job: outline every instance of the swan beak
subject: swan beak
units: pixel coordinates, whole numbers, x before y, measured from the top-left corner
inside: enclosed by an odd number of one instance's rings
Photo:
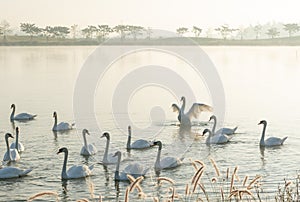
[[[105,137],[104,133],[100,138],[101,138]]]

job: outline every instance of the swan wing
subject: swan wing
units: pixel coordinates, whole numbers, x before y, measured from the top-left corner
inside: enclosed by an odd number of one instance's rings
[[[265,140],[265,145],[268,146],[278,146],[283,144],[283,143],[287,138],[288,137],[283,138],[283,139],[275,137],[271,137]]]
[[[88,150],[84,145],[82,148],[80,154],[85,156],[94,155],[97,151],[96,147],[92,144],[89,144],[88,146]]]
[[[14,115],[14,120],[29,120],[33,119],[38,115],[34,115],[27,113],[21,113],[19,114],[15,116]]]
[[[72,125],[69,125],[71,124],[64,122],[62,122],[58,124],[54,130],[59,131],[67,130],[71,130],[72,129]]]
[[[97,149],[95,145],[93,144],[89,144],[88,147],[91,154],[92,155],[93,155],[97,153]]]
[[[20,156],[17,150],[15,149],[10,149],[10,151],[12,159],[9,159],[9,154],[6,152],[4,155],[3,161],[10,161],[8,160],[14,161],[18,161],[20,160]]]
[[[88,166],[84,165],[74,165],[68,169],[67,174],[69,179],[76,178],[80,178],[88,176],[92,174],[92,170],[90,170]]]
[[[217,131],[216,130],[216,134],[223,134],[230,135],[234,134],[237,129],[237,127],[236,127],[232,129],[230,128],[222,128]]]
[[[25,148],[21,142],[19,142],[18,145],[18,150],[19,152],[23,152],[25,149]],[[10,149],[16,149],[16,145],[14,141],[10,146]]]
[[[211,106],[205,104],[199,103],[194,103],[188,112],[187,115],[190,118],[198,118],[200,113],[204,111],[210,112],[214,110],[213,109]]]
[[[176,158],[172,157],[166,157],[164,158],[160,161],[160,165],[162,169],[171,168],[173,168],[178,166],[182,163]]]
[[[154,146],[152,145],[154,144],[149,141],[141,139],[139,139],[132,143],[130,147],[133,149],[139,149],[148,148],[152,146]]]
[[[32,169],[23,170],[15,167],[5,167],[1,169],[0,170],[0,179],[14,178],[21,177],[25,176],[26,175],[32,171]]]
[[[118,160],[117,156],[114,156],[114,153],[109,153],[107,156],[107,160],[101,162],[104,164],[115,164],[119,161]]]

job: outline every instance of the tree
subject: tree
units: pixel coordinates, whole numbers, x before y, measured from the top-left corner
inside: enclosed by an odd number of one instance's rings
[[[182,27],[179,28],[175,31],[181,36],[183,36],[187,31],[188,33],[188,28]]]
[[[233,33],[231,32],[238,30],[236,29],[229,28],[229,26],[227,25],[222,25],[221,27],[214,29],[217,31],[219,31],[222,36],[223,39],[226,40],[229,34]]]
[[[128,26],[126,25],[118,25],[114,27],[113,30],[121,35],[120,36],[120,37],[122,41],[125,39],[126,33],[128,30]]]
[[[30,35],[30,40],[32,40],[33,36],[37,34],[41,33],[42,29],[41,29],[36,26],[34,25],[36,24],[25,23],[21,23],[20,28],[21,26],[21,31],[22,31]]]
[[[88,27],[82,30],[83,36],[84,34],[86,38],[93,38],[93,37],[98,31],[97,27],[90,25]]]
[[[3,35],[3,40],[7,40],[6,39],[7,34],[11,32],[12,30],[10,28],[10,24],[5,20],[3,20],[0,24],[0,35]]]
[[[113,29],[111,28],[107,25],[98,25],[98,36],[97,36],[100,41],[104,41],[109,34],[113,32]]]
[[[143,30],[144,30],[144,28],[140,26],[133,26],[129,25],[128,28],[128,30],[131,34],[134,40],[138,39],[137,38],[137,35],[141,35]]]
[[[269,29],[268,28],[268,32],[266,34],[270,36],[272,39],[279,35],[281,33],[276,29],[278,28],[273,27]]]
[[[289,24],[284,24],[284,30],[288,32],[289,33],[289,37],[293,36],[291,35],[299,31],[300,29],[299,25],[295,23],[291,23]]]
[[[262,30],[262,26],[258,24],[258,26],[257,24],[254,28],[254,32],[256,33],[256,39],[258,39],[260,35]]]
[[[151,36],[153,32],[152,31],[151,27],[149,27],[146,29],[147,39],[150,40],[151,38]]]
[[[70,32],[72,36],[73,39],[75,39],[77,35],[78,29],[78,25],[76,24],[72,25],[70,28]]]
[[[45,37],[46,35],[46,40],[48,44],[49,38],[50,37],[51,37],[53,33],[53,27],[49,26],[47,26],[43,29],[43,33]]]
[[[242,26],[240,26],[238,30],[238,35],[240,36],[240,40],[243,40],[244,38],[245,32],[245,28]]]
[[[192,31],[195,35],[195,37],[199,37],[202,31],[202,29],[198,27],[194,26],[193,27]]]

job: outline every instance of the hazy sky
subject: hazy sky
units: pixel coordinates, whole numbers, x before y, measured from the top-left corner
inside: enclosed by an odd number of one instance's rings
[[[30,22],[42,27],[46,25],[57,25],[70,26],[74,24],[78,24],[82,27],[89,25],[108,24],[112,26],[119,24],[130,24],[161,29],[174,30],[180,26],[191,27],[195,25],[203,28],[214,27],[227,23],[231,26],[237,27],[241,25],[245,25],[270,22],[274,21],[278,22],[289,23],[300,23],[300,16],[298,0],[146,0],[108,0],[106,1],[100,0],[20,0],[0,0],[0,20],[6,20],[14,27],[19,27],[19,22]]]

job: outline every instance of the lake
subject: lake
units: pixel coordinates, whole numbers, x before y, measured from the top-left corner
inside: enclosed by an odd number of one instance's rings
[[[201,160],[206,166],[202,181],[211,198],[218,197],[215,193],[219,186],[210,181],[216,175],[210,159],[215,161],[224,178],[229,167],[230,174],[238,166],[239,185],[246,175],[252,180],[256,175],[261,175],[262,188],[261,199],[270,201],[275,197],[279,184],[284,185],[284,179],[293,180],[299,172],[300,139],[298,132],[300,128],[300,47],[200,47],[204,51],[199,53],[199,57],[209,59],[207,68],[214,70],[210,77],[205,76],[205,71],[196,73],[189,62],[164,51],[151,50],[137,51],[112,61],[104,61],[116,52],[127,48],[115,46],[103,48],[102,58],[97,58],[96,47],[77,46],[79,47],[0,47],[0,91],[1,95],[0,110],[0,154],[4,155],[6,148],[4,137],[5,132],[15,133],[13,127],[20,127],[20,141],[25,145],[25,150],[21,155],[21,160],[12,165],[23,169],[32,168],[32,172],[26,177],[0,181],[0,201],[22,201],[39,192],[48,191],[57,192],[60,201],[74,201],[81,198],[96,200],[101,195],[103,201],[123,201],[128,182],[115,183],[114,178],[115,165],[105,167],[97,163],[102,160],[106,141],[101,136],[104,131],[108,131],[111,136],[110,152],[120,150],[123,154],[121,168],[131,162],[138,162],[150,168],[141,186],[146,196],[145,201],[152,201],[153,197],[167,197],[168,182],[161,186],[157,186],[156,175],[153,168],[158,147],[126,153],[127,125],[132,124],[133,139],[143,138],[163,141],[162,156],[184,156],[183,164],[175,169],[161,171],[160,176],[170,178],[176,182],[174,187],[180,196],[184,196],[186,184],[191,182],[195,170],[191,164],[192,160]],[[177,114],[171,111],[171,103],[180,104],[180,98],[183,94],[187,100],[187,111],[194,101],[206,103],[218,108],[219,112],[224,115],[221,126],[238,127],[237,133],[227,145],[205,145],[206,135],[201,137],[203,129],[213,127],[208,121],[211,113],[204,112],[188,132],[181,132],[177,123]],[[56,154],[60,147],[67,147],[69,151],[68,165],[79,164],[95,165],[93,175],[85,179],[73,180],[62,182],[60,178],[63,161],[63,154]],[[289,137],[282,147],[260,149],[259,142],[263,126],[257,124],[264,119],[268,121],[266,136]],[[76,122],[77,129],[66,133],[53,134],[52,130],[53,122],[52,113],[57,112],[59,121]],[[94,143],[98,150],[96,155],[86,158],[79,154],[83,143],[81,132],[86,127],[91,133],[87,138],[89,143]],[[10,123],[9,117],[11,112],[10,105],[16,104],[16,112],[30,112],[38,115],[34,121]],[[93,60],[97,68],[90,70],[86,69]],[[105,62],[109,65],[102,75],[100,69]],[[132,200],[137,200],[137,191],[129,194]],[[225,188],[231,181],[220,182]],[[211,86],[218,81],[222,88]],[[45,202],[55,198],[44,197]],[[205,199],[204,195],[198,190],[200,196]],[[84,94],[75,94],[79,91]]]

